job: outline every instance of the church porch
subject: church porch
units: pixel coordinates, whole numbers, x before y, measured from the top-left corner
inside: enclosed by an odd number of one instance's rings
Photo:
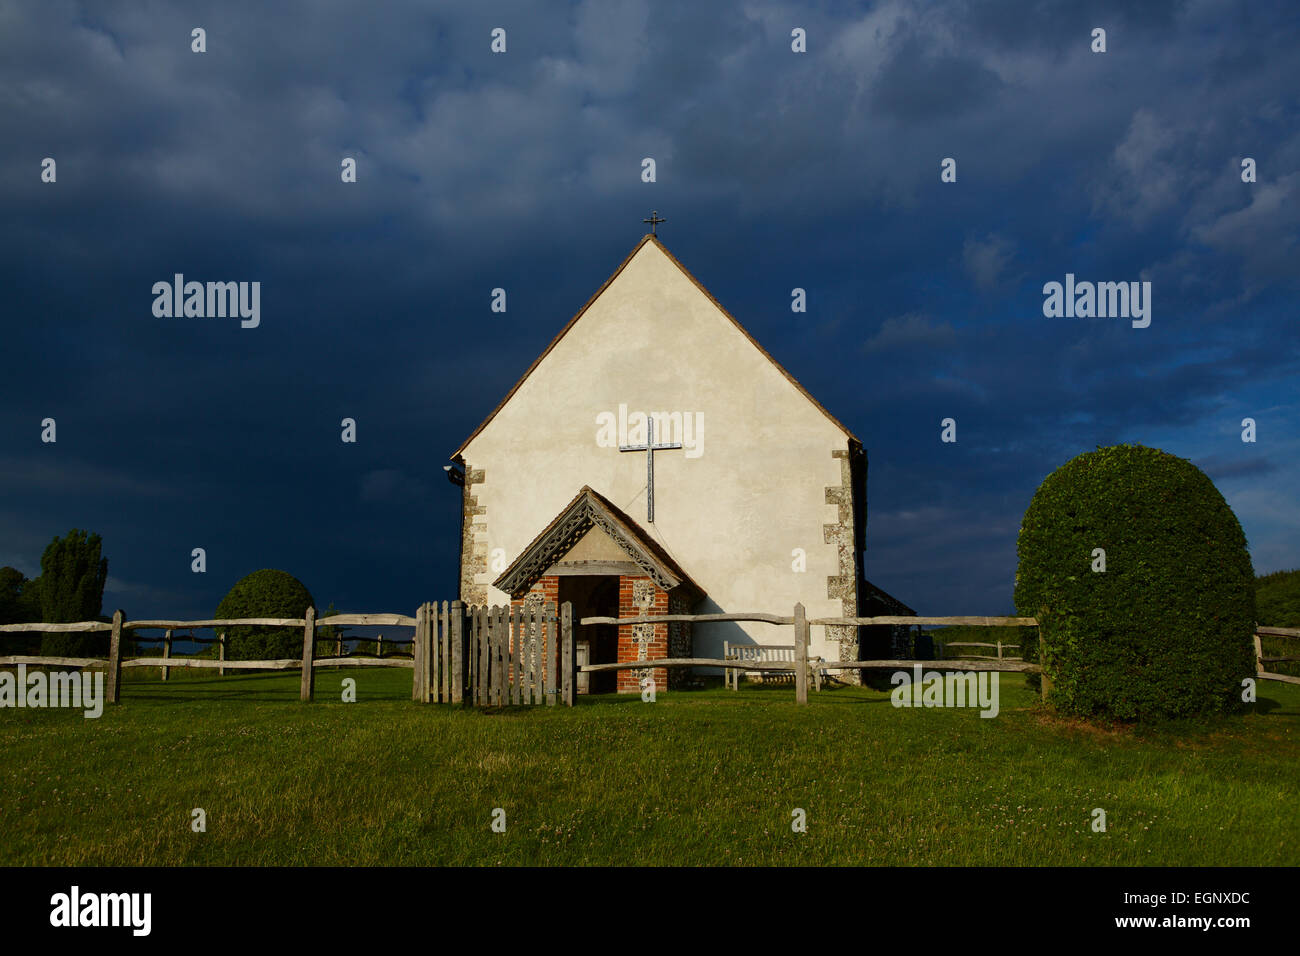
[[[573,605],[574,629],[580,664],[651,662],[657,658],[692,656],[692,637],[689,623],[674,622],[619,625],[581,625],[584,617],[627,617],[690,613],[704,594],[637,524],[593,490],[585,487],[498,579],[495,586],[511,595],[512,606],[538,602]],[[643,679],[652,679],[657,692],[682,684],[688,672],[649,667],[579,675],[578,693],[640,693]]]

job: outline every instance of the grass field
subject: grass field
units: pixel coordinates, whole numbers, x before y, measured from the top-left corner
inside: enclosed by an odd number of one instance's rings
[[[1255,712],[1199,724],[1109,729],[1047,717],[1018,676],[1003,675],[1000,716],[983,720],[975,710],[894,709],[885,692],[854,688],[825,691],[798,709],[788,687],[662,693],[653,705],[634,697],[580,699],[580,706],[476,712],[409,702],[409,670],[319,672],[315,704],[297,702],[297,673],[224,677],[178,672],[166,685],[137,671],[124,685],[121,704],[94,721],[59,710],[0,710],[0,861],[6,865],[265,864],[463,864],[1294,865],[1300,854],[1300,687],[1263,682]],[[344,675],[358,678],[359,703],[343,704],[337,690]],[[793,809],[807,812],[807,833],[791,832]],[[506,833],[491,832],[493,808],[506,810]],[[194,807],[207,811],[207,832],[190,829]],[[1091,831],[1093,808],[1107,812],[1107,832]]]

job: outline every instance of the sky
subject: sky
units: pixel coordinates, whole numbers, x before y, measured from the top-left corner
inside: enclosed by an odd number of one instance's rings
[[[1039,482],[1074,455],[1124,441],[1155,446],[1194,462],[1211,476],[1243,524],[1257,573],[1300,566],[1300,359],[1295,314],[1300,272],[1300,7],[1288,2],[813,3],[604,0],[576,3],[92,3],[0,1],[0,562],[35,576],[44,546],[73,527],[100,533],[110,568],[103,606],[136,617],[207,617],[235,580],[260,567],[283,568],[304,581],[320,608],[412,613],[419,602],[454,598],[460,500],[442,465],[641,238],[654,208],[662,242],[819,401],[861,439],[869,456],[866,576],[924,615],[1009,613],[1020,520]],[[1080,281],[1151,282],[1151,321],[1044,316],[1044,285],[1070,273]],[[179,273],[200,281],[260,281],[260,320],[155,316],[153,286]],[[357,420],[357,443],[340,442],[342,418]],[[508,289],[508,312],[489,309],[496,287]],[[957,421],[957,442],[940,442],[942,419]],[[341,182],[343,157],[356,159],[356,183]],[[806,289],[807,312],[791,312],[793,288]],[[943,159],[956,160],[956,182],[940,181]],[[1256,442],[1242,442],[1242,419],[1256,420]],[[195,547],[206,549],[206,573],[190,568]],[[493,29],[505,30],[506,52],[491,51]],[[1093,29],[1105,29],[1106,51],[1093,53]],[[642,181],[643,158],[655,159],[655,182]],[[57,441],[42,442],[44,419],[54,418]],[[1255,182],[1242,182],[1243,159],[1255,160]],[[55,182],[42,181],[44,158],[55,159]],[[204,29],[206,52],[192,51],[194,28]]]

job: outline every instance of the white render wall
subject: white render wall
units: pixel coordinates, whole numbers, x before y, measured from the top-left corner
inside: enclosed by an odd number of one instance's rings
[[[837,505],[826,503],[826,487],[841,485],[841,462],[831,451],[847,449],[850,439],[773,366],[653,242],[648,242],[531,374],[507,404],[462,452],[467,469],[483,469],[486,479],[472,488],[485,515],[474,518],[477,546],[486,545],[489,569],[475,580],[489,585],[586,484],[606,497],[654,537],[709,596],[697,611],[759,611],[788,615],[797,601],[804,602],[809,618],[843,614],[840,600],[827,598],[827,577],[840,574],[837,545],[825,542],[823,526],[838,522]],[[680,449],[655,455],[655,523],[646,523],[646,456],[597,445],[599,413],[617,414],[622,403],[629,412],[703,412],[700,455],[692,458]],[[723,640],[745,640],[739,626],[757,643],[791,644],[792,628],[762,624],[695,625],[695,654],[720,658]],[[823,627],[813,627],[811,653],[838,660],[839,649],[826,641]],[[792,571],[794,548],[806,551],[806,572]],[[488,586],[489,604],[508,603],[509,596]]]

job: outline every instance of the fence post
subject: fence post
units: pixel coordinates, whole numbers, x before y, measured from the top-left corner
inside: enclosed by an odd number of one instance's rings
[[[169,659],[171,655],[172,632],[170,629],[165,631],[163,646],[163,659]],[[161,679],[164,683],[168,680],[169,668],[165,666],[161,666]]]
[[[452,644],[447,602],[443,601],[440,606],[438,602],[431,602],[431,614],[436,626],[432,631],[440,642],[441,650],[440,654],[441,670],[439,681],[439,700],[444,703],[452,702]]]
[[[556,639],[558,632],[558,619],[552,620],[556,615],[556,606],[544,604],[540,637],[543,642],[543,651],[542,655],[545,684],[545,701],[548,706],[554,706],[556,702],[558,652]]]
[[[429,689],[425,695],[425,699],[435,702],[441,702],[439,678],[442,668],[437,628],[436,604],[429,602],[425,606],[424,646],[426,663],[424,671]]]
[[[479,706],[487,706],[490,702],[489,693],[491,669],[490,652],[490,633],[488,626],[486,609],[482,606],[474,606],[474,630],[477,646],[478,661],[476,695],[475,703]]]
[[[1257,632],[1253,634],[1253,640],[1255,652],[1256,664],[1256,675],[1265,673],[1265,669],[1262,660],[1262,644],[1260,636]]]
[[[121,662],[121,645],[124,615],[123,610],[119,609],[114,612],[111,631],[107,680],[108,685],[106,693],[107,702],[114,704],[119,703],[120,697]]]
[[[479,701],[479,682],[480,678],[479,661],[479,648],[477,618],[477,612],[475,606],[468,604],[462,604],[463,625],[466,644],[466,658],[465,665],[466,683],[465,702],[467,706],[477,706]]]
[[[420,701],[420,677],[424,656],[424,643],[422,639],[424,620],[424,614],[426,605],[423,603],[418,606],[414,616],[416,621],[412,649],[413,666],[412,687],[412,700],[416,702]],[[377,641],[377,651],[379,646]]]
[[[476,610],[480,665],[478,704],[483,707],[490,706],[492,702],[493,673],[495,668],[494,657],[495,650],[492,644],[491,612],[488,606],[479,606]]]
[[[486,706],[496,705],[500,686],[498,634],[498,612],[495,606],[485,605],[482,612],[483,639],[487,648],[487,667],[484,702]]]
[[[501,707],[509,705],[509,677],[508,672],[510,627],[509,608],[499,606],[489,611],[493,637],[493,675],[495,686],[492,702],[497,706]]]
[[[497,650],[496,669],[495,673],[498,679],[498,687],[496,702],[498,706],[509,706],[510,682],[509,668],[510,664],[510,612],[508,606],[498,606],[495,613],[496,629],[495,645]]]
[[[480,626],[481,659],[483,663],[483,672],[481,678],[481,705],[485,707],[493,705],[496,685],[496,648],[494,636],[495,624],[495,612],[492,607],[485,605],[479,609],[480,617],[479,628]]]
[[[465,656],[463,618],[463,606],[458,599],[452,601],[446,612],[451,636],[451,654],[452,658],[451,675],[451,704],[464,704],[464,672]]]
[[[441,647],[439,641],[439,626],[437,602],[427,602],[425,606],[425,625],[424,629],[426,649],[425,658],[427,664],[422,698],[424,702],[445,702],[445,698],[441,693],[441,677],[447,665],[441,654]]]
[[[561,652],[562,692],[565,705],[571,707],[575,705],[576,675],[575,670],[576,662],[572,623],[572,602],[564,602],[561,609]]]
[[[307,607],[305,615],[305,623],[303,641],[302,668],[300,690],[300,702],[312,702],[314,691],[314,650],[315,628],[315,607]]]
[[[502,675],[501,692],[501,706],[507,706],[511,703],[510,696],[513,685],[512,675],[513,661],[511,654],[511,642],[512,638],[511,623],[512,610],[510,605],[501,605],[498,611],[498,620],[501,631],[501,671]]]
[[[447,639],[445,616],[440,614],[439,605],[437,601],[429,603],[428,620],[428,632],[435,666],[431,672],[431,699],[444,704],[449,701],[449,643]]]
[[[525,695],[529,703],[538,704],[542,703],[542,695],[539,687],[540,679],[539,654],[538,614],[537,605],[525,605],[525,614],[527,623]]]
[[[487,664],[484,687],[484,707],[497,705],[500,682],[499,667],[497,609],[493,606],[485,605],[482,610],[483,639],[486,647]]]
[[[546,604],[535,604],[533,608],[533,620],[529,623],[528,630],[529,661],[533,668],[533,676],[529,683],[533,684],[533,704],[542,704],[546,699],[546,685],[542,673],[542,663],[545,659],[546,650],[544,640],[546,624]]]
[[[424,606],[423,649],[423,666],[421,670],[421,702],[439,702],[438,690],[436,682],[441,663],[439,659],[436,645],[437,637],[437,618],[435,602],[426,602]]]
[[[429,636],[429,644],[433,649],[433,653],[428,657],[433,664],[433,669],[429,671],[429,699],[440,704],[447,704],[447,647],[446,638],[441,629],[447,625],[438,613],[438,601],[429,601],[428,625],[425,629]]]
[[[510,703],[517,706],[522,702],[523,648],[523,638],[525,624],[522,606],[507,605],[507,643],[510,653],[509,664],[510,678]]]
[[[795,650],[796,672],[795,676],[796,692],[796,703],[805,706],[808,702],[808,660],[809,626],[806,618],[805,609],[802,603],[797,603],[794,608]]]
[[[225,632],[220,632],[218,636],[219,662],[225,662]],[[219,666],[218,671],[219,676],[224,676],[225,672],[224,666]]]
[[[433,602],[426,602],[422,605],[423,619],[423,628],[418,636],[421,638],[423,663],[420,669],[422,685],[421,701],[439,703],[437,682],[439,670],[436,611]]]

